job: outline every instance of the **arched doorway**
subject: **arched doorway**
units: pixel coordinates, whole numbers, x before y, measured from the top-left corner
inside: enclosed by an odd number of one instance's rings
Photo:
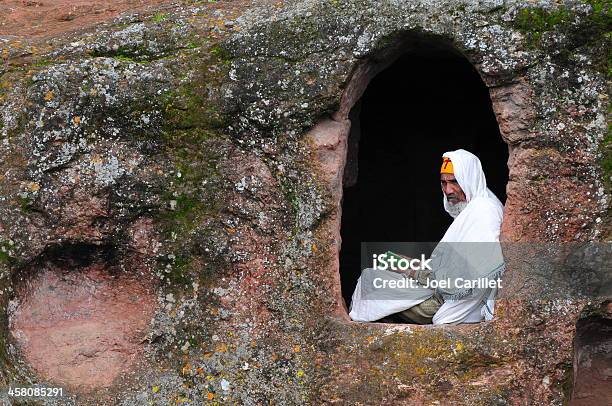
[[[462,148],[473,152],[481,159],[489,187],[504,203],[506,198],[508,148],[502,139],[492,106],[488,90],[474,67],[465,57],[448,45],[437,42],[425,42],[403,54],[392,64],[372,79],[361,98],[350,112],[351,130],[348,141],[347,163],[344,171],[341,232],[340,269],[343,296],[348,306],[360,271],[360,243],[371,241],[407,241],[434,242],[440,239],[452,221],[443,208],[439,180],[439,170],[442,154],[446,151]]]
[[[592,405],[609,405],[612,401],[612,390],[607,382],[609,378],[609,372],[612,367],[612,319],[598,314],[588,317],[577,321],[574,343],[573,388],[569,405],[573,406]],[[605,301],[602,305],[602,309],[606,309],[610,305],[611,301]]]

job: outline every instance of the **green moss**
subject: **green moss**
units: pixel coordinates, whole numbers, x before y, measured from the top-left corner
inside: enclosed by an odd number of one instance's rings
[[[185,86],[164,95],[164,126],[166,131],[196,129],[219,128],[223,126],[224,122],[224,118],[217,107],[206,99],[207,88],[195,86]]]
[[[231,61],[231,56],[228,50],[218,44],[214,44],[210,49],[210,53],[218,60],[222,63],[226,65],[227,65],[232,62]]]
[[[25,214],[32,212],[33,205],[31,199],[27,197],[19,197],[18,200],[20,211]]]
[[[555,30],[567,32],[569,36],[574,36],[573,40],[585,40],[585,37],[600,36],[603,32],[607,32],[612,23],[609,2],[598,0],[586,0],[585,3],[591,5],[591,13],[585,18],[581,19],[582,23],[571,30],[569,29],[571,24],[577,21],[576,11],[561,7],[554,9],[549,9],[529,7],[520,10],[517,15],[514,21],[514,27],[529,37],[530,45],[538,45],[543,33]]]
[[[5,242],[1,243],[0,244],[0,263],[10,265],[14,263],[16,259],[12,256],[10,254],[10,246]]]
[[[162,54],[152,53],[144,47],[121,46],[116,50],[110,50],[106,51],[100,50],[94,50],[89,54],[93,57],[107,57],[114,58],[120,61],[142,63],[146,63],[163,58],[167,55]]]
[[[195,253],[199,249],[194,244],[194,231],[203,232],[198,227],[208,219],[217,215],[221,207],[216,204],[222,199],[211,199],[211,190],[207,191],[194,188],[190,181],[187,187],[177,187],[184,191],[177,196],[166,194],[166,199],[170,199],[175,202],[175,208],[164,212],[159,219],[162,233],[165,237],[167,249],[176,256],[172,261],[163,258],[160,264],[166,282],[174,292],[180,293],[186,288],[190,287],[192,282],[202,279],[201,275],[208,274],[202,269]]]
[[[218,162],[220,158],[220,152],[217,144],[223,141],[223,136],[210,130],[198,127],[189,129],[164,130],[163,135],[164,154],[175,168],[171,183],[168,183],[162,197],[166,208],[162,214],[161,218],[166,237],[173,239],[179,244],[183,244],[183,240],[191,239],[190,234],[196,227],[208,218],[213,217],[223,208],[222,194],[220,188],[220,175],[218,169]]]
[[[14,263],[15,259],[5,252],[0,250],[0,263],[10,264]]]
[[[570,13],[566,9],[562,8],[555,10],[549,10],[538,8],[527,8],[521,10],[518,14],[515,23],[518,29],[524,32],[531,32],[540,33],[552,30],[559,24],[567,23],[571,17]]]
[[[579,32],[579,39],[587,43],[602,47],[603,50],[600,56],[594,60],[595,66],[610,79],[612,79],[612,5],[609,0],[585,0],[585,3],[591,5],[591,12],[589,25]]]
[[[524,34],[528,36],[528,44],[533,47],[539,44],[541,38],[544,33],[555,29],[560,25],[567,24],[573,19],[573,15],[564,8],[560,8],[553,10],[549,10],[541,8],[525,8],[520,10],[514,22],[515,27]]]
[[[152,16],[151,20],[156,23],[159,23],[163,21],[167,18],[167,15],[164,13],[156,13],[156,14]]]
[[[183,255],[179,255],[172,261],[165,264],[170,266],[170,272],[165,274],[167,279],[171,285],[177,287],[190,285],[192,281],[191,272],[192,271],[191,264],[191,258]]]
[[[612,26],[612,12],[609,0],[583,0],[583,2],[591,6],[590,10],[585,14],[574,9],[561,7],[554,9],[548,9],[532,7],[524,8],[519,11],[513,23],[514,27],[526,36],[526,43],[529,48],[535,49],[542,45],[541,39],[545,33],[553,31],[561,33],[566,36],[566,45],[561,49],[556,50],[555,61],[560,64],[573,64],[572,57],[576,48],[592,47],[593,63],[595,68],[609,77],[612,77],[612,34],[610,30]]]
[[[118,55],[114,58],[120,61],[129,62],[135,62],[134,58],[129,56],[123,55]]]
[[[42,58],[33,63],[32,66],[37,67],[46,67],[51,65],[55,62],[54,61],[50,59]]]
[[[219,156],[215,150],[214,142],[204,141],[196,143],[192,140],[199,140],[196,130],[176,134],[172,140],[166,142],[166,151],[167,155],[175,165],[176,169],[172,183],[164,193],[163,199],[166,203],[167,210],[164,215],[168,231],[184,236],[192,230],[203,218],[216,214],[221,208],[221,200],[219,196],[215,196],[219,191],[217,189],[220,175],[217,168]]]
[[[177,176],[173,180],[174,186],[167,197],[176,201],[176,209],[171,215],[175,220],[192,220],[191,214],[205,210],[215,210],[213,202],[201,202],[202,198],[200,191],[203,182],[215,180],[218,176],[217,165],[219,155],[216,151],[216,143],[224,138],[221,131],[225,124],[225,117],[212,99],[210,93],[211,86],[219,86],[223,73],[219,73],[219,68],[212,68],[220,62],[218,56],[213,55],[207,59],[197,61],[198,65],[189,68],[192,72],[189,81],[162,95],[159,100],[163,116],[163,125],[161,135],[161,140],[164,146],[166,155],[175,166]],[[186,66],[176,66],[183,74]],[[206,189],[211,188],[209,183]]]
[[[295,189],[295,184],[289,179],[281,178],[279,182],[280,187],[284,197],[285,202],[289,203],[289,208],[297,223],[297,218],[299,210],[299,198],[297,193]]]
[[[612,9],[611,4],[609,0],[583,0],[584,3],[589,4],[592,8],[592,15],[594,20],[604,25],[610,27],[609,23],[612,16]]]
[[[170,67],[179,85],[170,86],[171,90],[159,96],[154,103],[162,114],[161,126],[157,140],[159,147],[160,159],[166,166],[160,196],[162,204],[157,219],[167,252],[174,254],[173,260],[161,260],[160,267],[169,291],[181,295],[191,288],[192,281],[206,282],[212,272],[207,266],[208,262],[204,260],[200,239],[209,232],[207,228],[225,206],[224,199],[223,180],[218,168],[227,141],[223,131],[227,120],[216,102],[215,89],[219,89],[227,71],[221,59],[224,54],[219,51],[198,53],[198,59],[181,60]]]
[[[227,74],[228,69],[227,64],[228,53],[216,43],[209,48],[209,53],[196,63],[199,65],[192,68],[194,75],[188,82],[161,96],[161,101],[164,118],[164,129],[167,133],[179,130],[200,129],[200,136],[222,128],[226,125],[227,119],[215,102],[212,89],[219,89]]]
[[[324,26],[322,26],[320,21],[312,17],[307,17],[297,16],[292,19],[280,21],[275,21],[267,24],[261,29],[265,30],[266,42],[279,51],[282,49],[286,50],[290,50],[294,57],[287,57],[284,53],[274,52],[275,56],[279,57],[283,62],[294,62],[301,61],[306,55],[302,53],[310,48],[316,42],[325,38]],[[326,7],[331,10],[332,4]],[[326,6],[323,2],[320,6],[324,7]]]
[[[197,208],[199,207],[200,201],[192,196],[181,195],[176,198],[176,208],[174,211],[174,217],[178,219],[184,219]]]

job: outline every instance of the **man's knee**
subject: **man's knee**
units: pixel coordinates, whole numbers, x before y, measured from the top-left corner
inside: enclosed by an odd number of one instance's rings
[[[415,306],[401,312],[397,313],[397,316],[408,323],[419,324],[432,324],[432,320],[437,311],[439,310],[442,305],[442,301],[435,296],[432,297]]]
[[[481,308],[481,300],[457,300],[459,301],[445,302],[431,320],[433,324],[449,324],[472,323],[477,323],[482,321]]]

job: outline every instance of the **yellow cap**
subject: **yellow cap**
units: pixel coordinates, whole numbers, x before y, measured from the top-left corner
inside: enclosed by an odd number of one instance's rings
[[[454,173],[453,166],[452,162],[451,162],[450,158],[446,157],[443,157],[443,162],[441,168],[440,173],[452,174]]]

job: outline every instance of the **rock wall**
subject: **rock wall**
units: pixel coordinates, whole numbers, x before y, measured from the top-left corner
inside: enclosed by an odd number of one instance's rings
[[[510,149],[508,194],[502,234],[505,242],[592,242],[610,239],[610,146],[607,133],[609,5],[598,1],[553,2],[304,0],[247,7],[243,2],[180,6],[159,17],[126,16],[90,31],[38,43],[7,41],[2,44],[0,144],[0,305],[3,310],[0,331],[0,381],[3,385],[32,383],[61,384],[71,393],[64,403],[129,405],[181,403],[296,404],[564,404],[572,393],[573,337],[580,317],[611,318],[606,302],[564,295],[543,301],[527,296],[500,301],[495,320],[477,325],[437,327],[351,323],[341,299],[338,266],[340,203],[351,110],[374,75],[411,47],[444,47],[467,56],[487,83],[501,132]],[[91,325],[81,336],[59,334],[54,346],[70,349],[68,358],[47,368],[32,360],[45,358],[47,347],[23,333],[39,327],[37,338],[63,329],[32,323],[34,305],[41,296],[55,299],[49,318]],[[116,328],[111,338],[99,333],[117,318],[111,295],[142,306],[125,305],[134,323]],[[129,347],[102,379],[91,365],[100,364],[112,345]],[[98,300],[95,312],[74,304],[80,288]],[[510,263],[509,280],[530,272]],[[152,290],[154,299],[134,294]],[[74,377],[74,370],[84,374],[81,384]],[[66,286],[74,286],[75,295],[66,294]]]

